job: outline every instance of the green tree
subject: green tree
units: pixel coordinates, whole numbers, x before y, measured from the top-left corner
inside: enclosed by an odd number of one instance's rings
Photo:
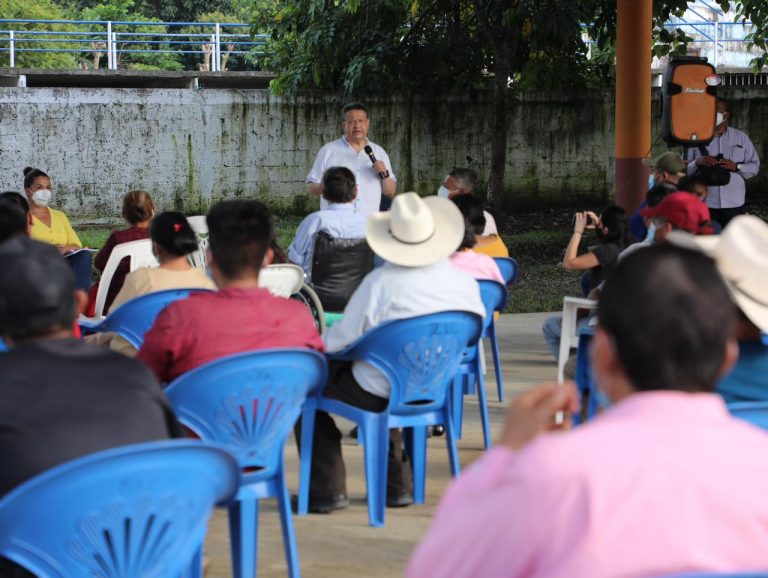
[[[35,38],[31,36],[17,35],[15,59],[15,66],[21,68],[77,68],[78,59],[75,51],[79,48],[77,44],[65,42],[47,43],[32,41],[21,41],[20,38]],[[0,14],[6,19],[49,20],[59,20],[65,18],[65,12],[51,0],[0,0]],[[56,24],[20,24],[16,23],[8,25],[8,29],[19,30],[33,30],[41,32],[64,32],[74,30],[73,26]],[[10,57],[9,52],[4,51],[0,53],[0,67],[6,67],[10,65]],[[24,51],[29,50],[50,49],[55,47],[60,50],[71,50],[71,53],[61,52],[46,52]],[[8,49],[8,43],[4,34],[0,37],[0,47]],[[67,40],[68,36],[56,36],[55,40]]]

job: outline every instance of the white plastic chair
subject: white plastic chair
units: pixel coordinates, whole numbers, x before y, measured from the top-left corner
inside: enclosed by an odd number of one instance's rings
[[[299,292],[304,284],[304,273],[301,267],[291,264],[273,264],[261,269],[259,273],[259,283],[260,287],[267,288],[273,295],[287,298]]]
[[[198,243],[198,250],[189,255],[189,260],[193,266],[208,271],[208,266],[206,256],[209,245],[209,233],[206,218],[207,217],[203,215],[187,217],[187,220],[196,235]]]
[[[578,348],[579,338],[577,333],[578,309],[595,310],[599,301],[590,299],[566,296],[563,300],[561,331],[558,361],[558,383],[564,383],[564,367],[570,355],[571,348]]]
[[[95,306],[95,318],[100,319],[104,317],[104,308],[111,281],[118,266],[122,259],[128,257],[130,261],[129,269],[130,273],[142,267],[156,267],[160,265],[152,252],[152,242],[149,238],[116,245],[113,249],[102,273],[97,292]]]

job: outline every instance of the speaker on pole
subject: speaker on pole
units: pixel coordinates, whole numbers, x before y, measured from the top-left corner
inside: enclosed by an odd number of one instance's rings
[[[704,57],[673,57],[664,73],[662,88],[662,137],[669,146],[681,145],[689,147],[709,144],[714,136],[716,109],[716,88],[720,81],[715,69]]]

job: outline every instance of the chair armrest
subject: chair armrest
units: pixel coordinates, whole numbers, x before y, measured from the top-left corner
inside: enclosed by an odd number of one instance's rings
[[[83,333],[97,333],[102,330],[101,326],[104,319],[104,317],[100,317],[90,318],[85,316],[81,314],[78,319],[77,322],[80,328]]]
[[[593,309],[597,308],[598,304],[598,300],[570,296],[566,296],[563,300],[564,305],[569,304],[567,305],[575,306],[579,309]]]

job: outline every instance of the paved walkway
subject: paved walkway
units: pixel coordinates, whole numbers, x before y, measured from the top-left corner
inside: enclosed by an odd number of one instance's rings
[[[346,437],[344,448],[348,477],[348,493],[352,503],[349,509],[328,515],[312,515],[294,518],[302,575],[306,578],[374,578],[402,576],[411,552],[429,527],[438,503],[450,477],[444,438],[429,439],[426,501],[424,505],[386,511],[385,528],[371,528],[368,524],[362,454],[362,448]],[[498,324],[506,400],[535,383],[556,378],[556,365],[547,350],[540,329],[543,321],[549,314],[502,315]],[[260,578],[287,576],[278,514],[274,500],[263,501],[259,521],[259,563],[258,574]],[[206,578],[231,578],[227,517],[225,511],[217,511],[212,519],[205,552],[211,564]],[[464,468],[483,454],[482,434],[476,402],[467,396],[465,403],[464,436],[459,442],[460,460]],[[497,401],[495,381],[492,370],[487,380],[490,419],[494,438],[499,434],[504,414],[504,405]],[[286,452],[286,465],[289,475],[289,488],[295,492],[297,485],[298,458],[292,442]],[[351,429],[340,425],[344,431]]]

